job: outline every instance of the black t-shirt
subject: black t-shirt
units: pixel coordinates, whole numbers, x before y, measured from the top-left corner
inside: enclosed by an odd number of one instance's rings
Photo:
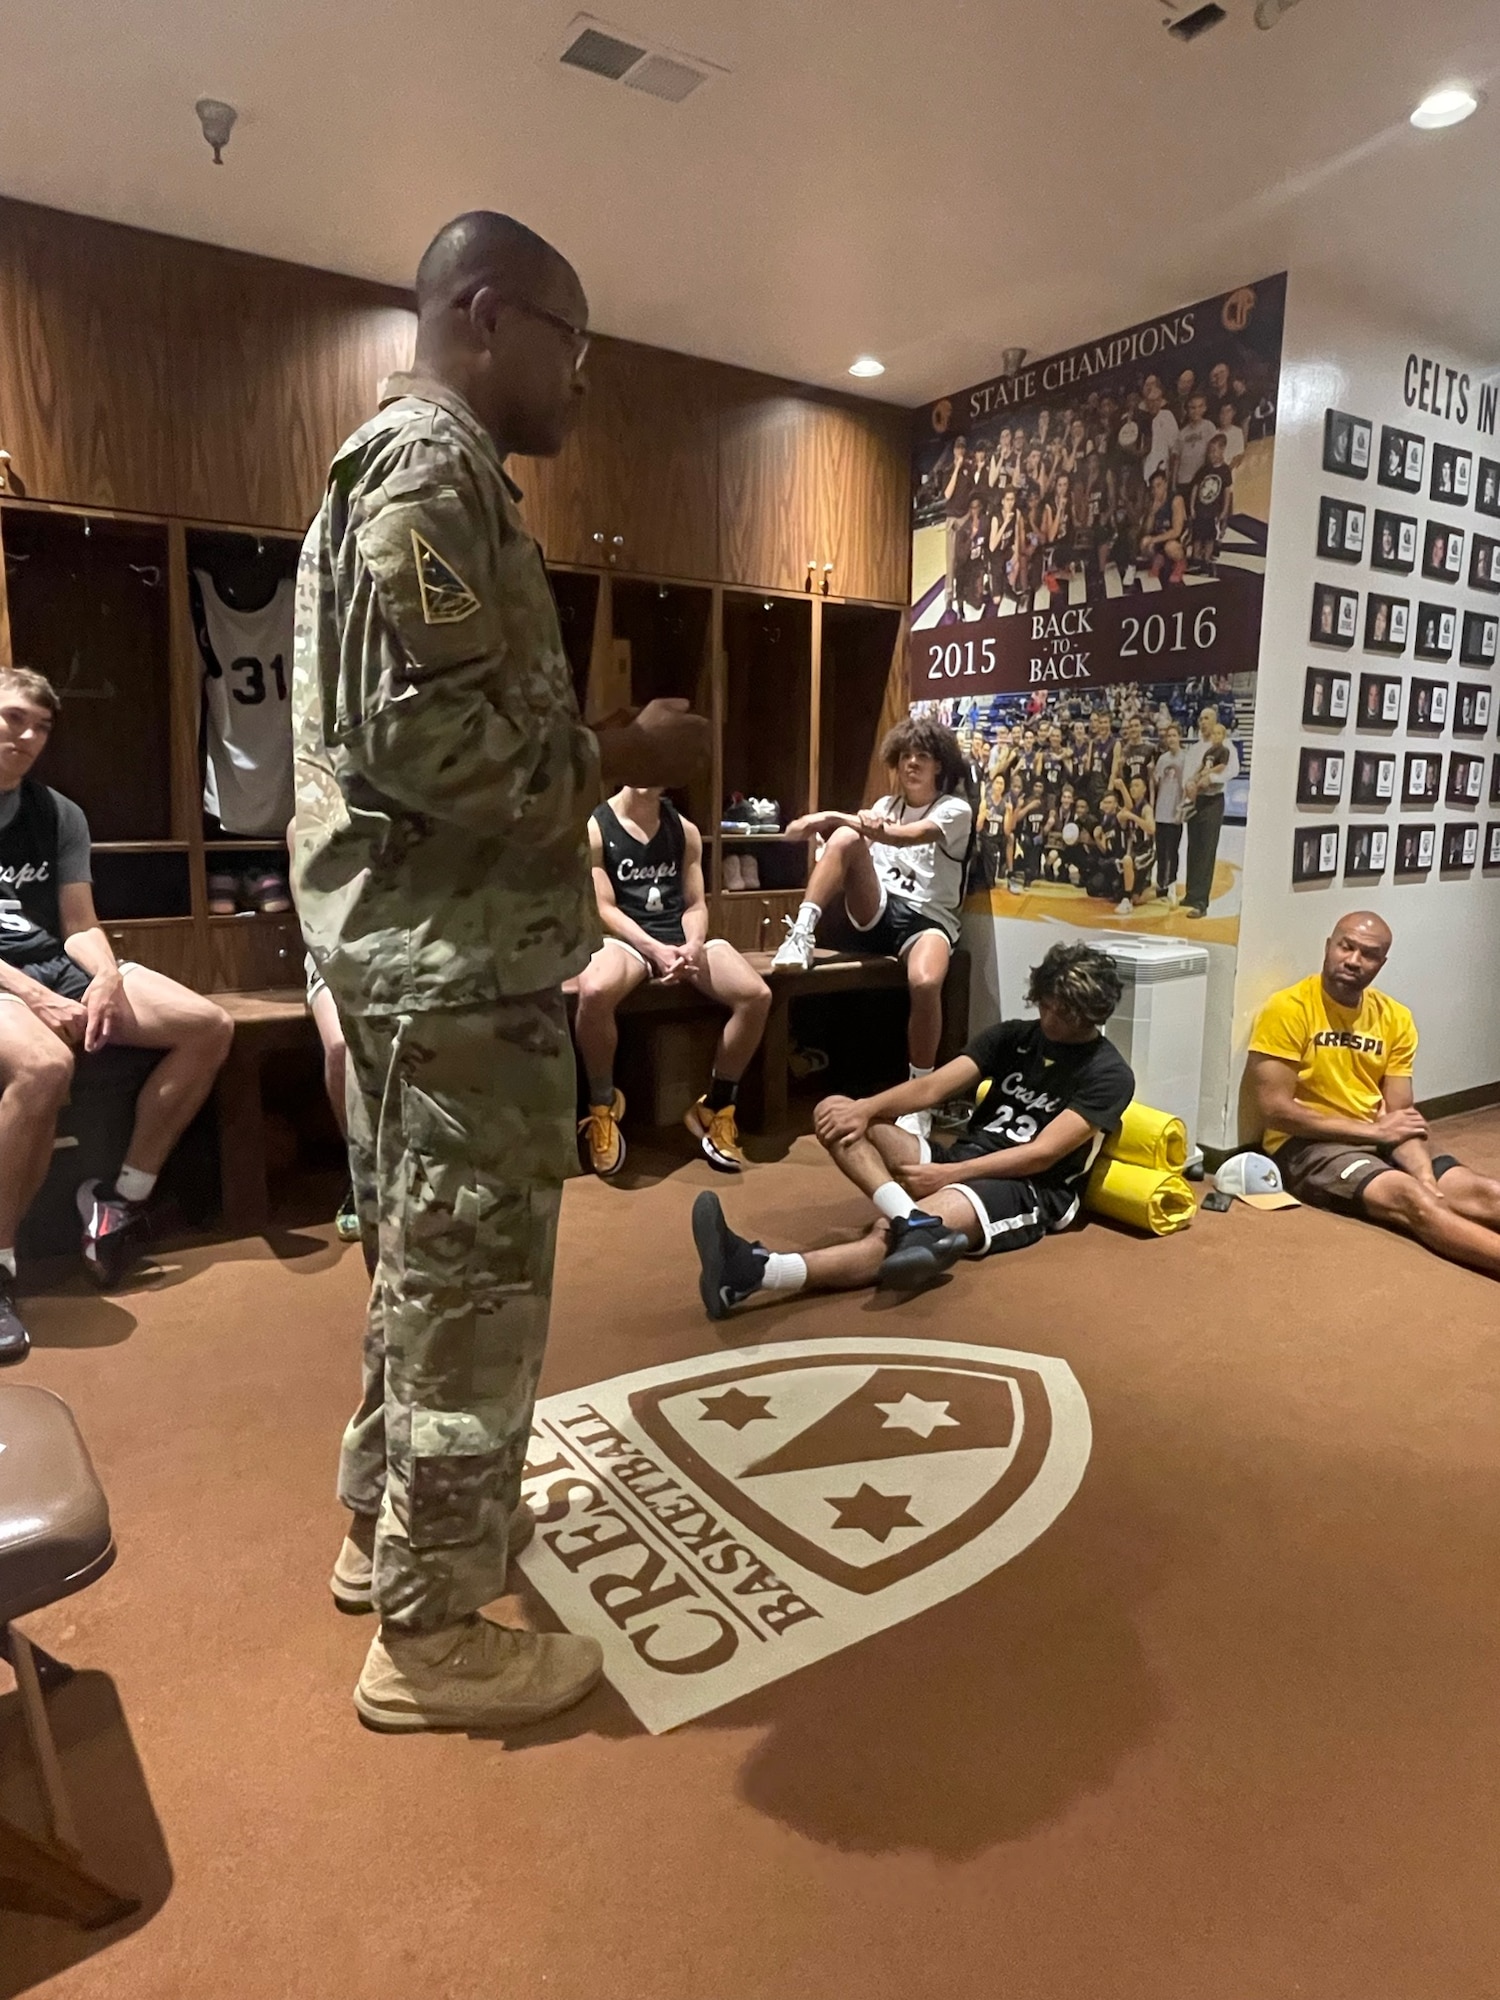
[[[1081,1182],[1090,1169],[1105,1136],[1117,1130],[1136,1089],[1132,1071],[1114,1045],[1101,1035],[1082,1045],[1050,1042],[1036,1020],[1009,1020],[980,1032],[964,1051],[991,1085],[973,1112],[960,1148],[972,1157],[976,1143],[989,1152],[1031,1142],[1063,1110],[1074,1110],[1096,1128],[1095,1133],[1053,1166],[1031,1178],[1036,1186],[1066,1190]]]
[[[56,797],[48,788],[28,778],[22,781],[18,809],[0,833],[0,959],[17,968],[44,963],[62,955],[59,897],[59,812]]]
[[[658,943],[673,945],[683,944],[684,880],[686,841],[680,816],[669,800],[661,799],[659,826],[649,843],[643,843],[624,827],[608,801],[595,809],[593,817],[601,833],[604,868],[610,879],[618,908]]]
[[[1193,514],[1200,520],[1207,521],[1217,518],[1225,491],[1231,482],[1228,468],[1205,465],[1198,475],[1191,489],[1190,507]]]

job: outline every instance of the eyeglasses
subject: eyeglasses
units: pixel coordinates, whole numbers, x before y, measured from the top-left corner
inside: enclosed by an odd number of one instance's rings
[[[563,316],[548,309],[527,301],[501,296],[500,303],[524,315],[548,324],[568,336],[574,347],[573,369],[575,373],[581,371],[589,349],[591,336],[586,329],[577,326]],[[465,310],[470,306],[484,286],[476,286],[473,290],[458,300],[457,304]]]

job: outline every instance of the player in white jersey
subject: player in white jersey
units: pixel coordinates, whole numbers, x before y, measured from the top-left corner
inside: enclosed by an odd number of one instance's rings
[[[926,1076],[935,1063],[942,1027],[942,989],[956,938],[974,810],[964,792],[963,758],[954,732],[936,720],[909,718],[890,731],[882,746],[882,759],[896,773],[897,788],[860,813],[819,812],[792,823],[789,838],[822,834],[826,844],[812,871],[804,899],[771,969],[810,969],[814,961],[816,928],[824,910],[840,892],[862,951],[895,957],[905,965],[910,994],[908,1049],[911,1076]]]

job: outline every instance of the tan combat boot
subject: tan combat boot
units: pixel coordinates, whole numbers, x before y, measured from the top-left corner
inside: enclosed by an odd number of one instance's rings
[[[329,1588],[339,1610],[353,1616],[372,1611],[373,1552],[376,1517],[355,1515],[352,1519],[349,1533],[342,1544],[330,1578]],[[508,1540],[508,1557],[513,1558],[527,1546],[535,1532],[535,1517],[523,1500],[510,1517]]]
[[[389,1732],[502,1729],[538,1722],[572,1706],[592,1689],[602,1674],[603,1650],[596,1640],[564,1633],[536,1633],[502,1628],[477,1615],[432,1633],[412,1634],[384,1624],[374,1640],[353,1694],[360,1719],[373,1730]]]

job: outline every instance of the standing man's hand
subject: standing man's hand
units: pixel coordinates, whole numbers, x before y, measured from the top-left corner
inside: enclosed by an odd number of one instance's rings
[[[692,713],[685,699],[671,698],[652,700],[624,727],[601,730],[598,735],[603,776],[609,781],[641,786],[678,786],[686,783],[709,762],[711,754],[711,725],[708,718]]]

